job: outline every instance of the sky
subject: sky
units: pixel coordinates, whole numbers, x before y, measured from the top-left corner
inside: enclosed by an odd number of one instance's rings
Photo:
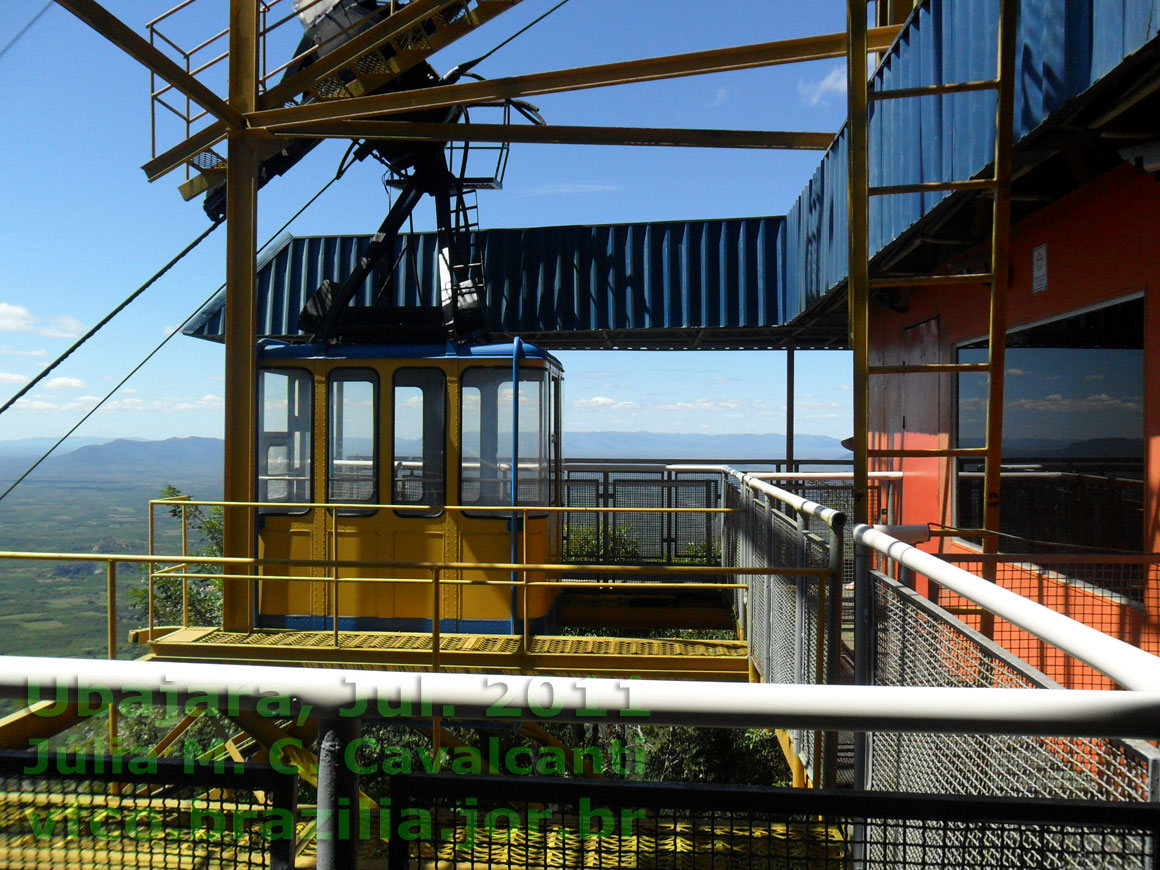
[[[150,156],[149,73],[61,8],[53,5],[0,59],[0,107],[8,134],[0,138],[0,276],[0,398],[15,391],[208,225],[199,200],[185,203],[177,192],[180,171],[149,184],[139,168]],[[820,152],[513,145],[503,190],[479,194],[482,228],[781,215],[790,208],[819,162]],[[565,351],[565,429],[745,434],[785,431],[785,360],[782,352],[655,352]],[[829,0],[804,4],[779,0],[573,0],[475,69],[488,78],[841,31],[845,4]],[[844,62],[835,60],[534,97],[548,123],[836,131],[844,118]],[[218,231],[0,419],[0,440],[61,435],[222,283],[224,276],[224,231]],[[178,335],[78,431],[77,435],[148,438],[222,435],[223,347]],[[850,434],[850,356],[844,352],[797,353],[796,431],[842,438]],[[389,207],[377,163],[358,164],[289,228],[296,235],[372,232]],[[332,176],[347,143],[327,142],[259,194],[259,238],[264,241]],[[439,73],[485,52],[553,5],[552,0],[526,0],[431,60]],[[226,0],[195,0],[174,35],[197,41],[226,26]],[[105,0],[105,7],[140,32],[174,0]],[[0,18],[0,48],[33,18],[41,4],[6,4]],[[416,230],[434,228],[433,209],[425,201],[415,213]],[[178,142],[178,130],[163,124],[158,131],[159,151]],[[298,40],[298,24],[290,20],[283,39]],[[271,44],[272,59],[288,49]]]

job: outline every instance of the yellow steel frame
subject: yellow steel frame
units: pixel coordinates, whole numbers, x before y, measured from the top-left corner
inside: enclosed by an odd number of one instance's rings
[[[1000,473],[1009,273],[1015,58],[1018,0],[1000,0],[996,79],[870,93],[866,57],[868,50],[866,4],[860,0],[847,0],[848,123],[849,127],[849,276],[847,289],[853,353],[854,461],[854,521],[869,523],[867,494],[870,458],[882,458],[983,456],[984,460],[984,553],[997,553],[1000,499]],[[870,99],[904,99],[934,94],[989,90],[997,91],[993,171],[992,178],[872,187],[868,183],[868,106]],[[870,279],[869,271],[868,226],[869,197],[929,190],[991,190],[993,199],[990,272],[975,274]],[[941,286],[954,284],[989,284],[989,356],[987,364],[945,364],[869,367],[869,292],[872,287]],[[869,442],[869,376],[883,374],[950,374],[976,371],[989,373],[985,446],[980,448],[871,449]],[[893,3],[878,9],[885,16],[905,14],[905,3]],[[989,635],[994,631],[991,618],[984,618],[981,631]]]

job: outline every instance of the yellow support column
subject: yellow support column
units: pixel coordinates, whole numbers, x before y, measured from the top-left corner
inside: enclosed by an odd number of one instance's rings
[[[848,225],[849,231],[848,304],[853,355],[853,522],[869,523],[868,482],[868,369],[868,308],[869,286],[868,213],[869,183],[868,179],[867,10],[865,0],[847,0],[848,128]]]
[[[244,127],[231,125],[228,136],[227,169],[227,241],[225,333],[225,464],[224,497],[227,502],[255,502],[256,365],[255,352],[255,307],[257,164],[253,139]],[[241,116],[257,108],[258,56],[258,20],[256,0],[231,0],[229,42],[229,106]],[[224,517],[225,555],[233,557],[252,557],[255,551],[255,526],[253,508],[227,508]],[[252,583],[248,580],[226,580],[223,592],[223,627],[228,631],[249,631],[252,627]],[[252,573],[248,566],[236,566],[235,573]]]
[[[990,302],[988,399],[986,422],[986,457],[984,465],[984,488],[983,553],[998,553],[999,546],[1000,500],[1008,291],[1009,287],[1012,152],[1013,146],[1014,86],[1018,0],[1000,0],[1000,17],[998,27],[998,54],[994,180],[992,236],[992,282]],[[980,631],[990,638],[994,632],[994,616],[984,612],[980,617]],[[993,582],[996,578],[996,565],[989,565],[984,570],[984,576]]]

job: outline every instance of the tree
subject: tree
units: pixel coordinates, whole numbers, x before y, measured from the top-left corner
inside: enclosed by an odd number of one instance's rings
[[[221,580],[216,577],[168,577],[163,575],[154,579],[153,598],[154,623],[160,625],[182,624],[184,620],[183,598],[188,595],[188,621],[194,625],[213,625],[219,623],[222,594]],[[222,507],[214,506],[207,509],[199,505],[189,505],[184,508],[187,526],[190,534],[190,556],[221,557],[224,551],[224,524]],[[143,618],[148,618],[148,605],[149,593],[147,585],[129,591],[130,603]],[[220,566],[188,563],[181,573],[190,574],[220,574]],[[162,499],[182,498],[186,495],[179,489],[167,484],[160,493]],[[183,507],[174,504],[167,509],[169,516],[179,520],[182,515]]]

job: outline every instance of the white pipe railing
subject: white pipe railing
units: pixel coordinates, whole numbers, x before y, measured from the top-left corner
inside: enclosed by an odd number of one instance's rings
[[[1113,692],[1085,690],[890,687],[698,682],[695,692],[679,681],[595,679],[482,674],[382,672],[245,665],[97,660],[0,656],[0,696],[50,700],[61,698],[154,699],[157,704],[193,699],[227,709],[227,703],[250,709],[264,699],[285,699],[293,710],[315,715],[348,718],[376,715],[376,704],[424,715],[474,719],[498,716],[549,721],[630,721],[640,724],[958,733],[1157,738],[1160,734],[1160,691]]]
[[[986,580],[869,526],[859,525],[853,528],[854,541],[928,578],[1106,675],[1124,688],[1144,692],[1160,691],[1160,658]]]
[[[727,465],[678,464],[665,466],[666,470],[702,472],[715,472],[732,477],[745,486],[774,498],[800,512],[817,518],[833,529],[836,525],[840,527],[845,523],[845,514],[841,512],[775,486],[762,479],[762,475],[741,471]]]

